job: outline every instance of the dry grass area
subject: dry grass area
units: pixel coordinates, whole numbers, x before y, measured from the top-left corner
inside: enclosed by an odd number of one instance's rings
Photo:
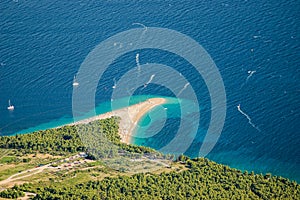
[[[26,158],[30,158],[45,159],[58,159],[63,157],[61,156],[55,156],[48,154],[42,154],[39,153],[35,154],[29,154],[23,157]]]
[[[0,181],[2,181],[8,178],[13,175],[17,175],[19,173],[23,173],[31,169],[40,165],[41,164],[45,164],[63,158],[59,156],[52,156],[48,154],[31,154],[19,157],[15,156],[12,156],[8,154],[9,155],[2,156],[2,162],[0,165]],[[23,159],[29,159],[25,162],[23,162]]]
[[[14,186],[16,184],[21,184],[27,182],[31,182],[43,178],[43,171],[47,172],[47,168],[54,171],[59,169],[51,166],[51,163],[54,163],[63,159],[65,159],[63,157],[59,156],[52,156],[48,154],[29,154],[29,155],[18,157],[17,161],[12,161],[14,162],[7,164],[2,162],[2,166],[0,168],[0,187],[2,187],[6,188]],[[28,159],[26,163],[21,160],[25,159]],[[67,166],[66,169],[70,167],[71,166]]]
[[[0,170],[0,177],[3,179],[0,182],[0,187],[7,188],[14,186],[15,184],[32,183],[37,184],[41,182],[44,184],[58,184],[71,185],[85,182],[93,180],[101,180],[107,177],[112,177],[122,175],[130,176],[137,173],[148,173],[159,174],[163,172],[178,171],[185,170],[183,165],[171,163],[169,160],[157,159],[148,159],[144,157],[140,159],[109,159],[98,161],[93,161],[82,158],[78,155],[74,155],[70,157],[66,158],[44,154],[33,155],[28,155],[23,158],[31,158],[30,162],[26,163],[5,164]],[[48,163],[39,167],[38,163]]]

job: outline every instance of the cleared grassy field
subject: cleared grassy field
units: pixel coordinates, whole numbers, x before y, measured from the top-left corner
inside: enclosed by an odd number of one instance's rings
[[[154,174],[158,174],[164,172],[169,172],[175,170],[179,171],[182,166],[173,165],[170,167],[168,161],[160,160],[149,160],[145,158],[141,159],[128,159],[122,160],[122,169],[119,165],[120,160],[116,159],[107,159],[99,161],[93,161],[78,157],[73,155],[69,157],[52,156],[45,154],[37,154],[27,155],[23,157],[18,157],[6,154],[5,156],[1,158],[4,163],[0,169],[0,180],[6,180],[6,183],[0,186],[4,188],[9,188],[17,184],[27,183],[49,185],[62,185],[71,186],[78,183],[84,183],[90,181],[101,180],[107,177],[114,177],[122,175],[130,176],[137,173],[150,172]],[[21,161],[31,159],[26,163]]]

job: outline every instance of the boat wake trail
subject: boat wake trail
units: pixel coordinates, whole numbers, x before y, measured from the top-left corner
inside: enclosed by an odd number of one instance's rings
[[[249,70],[248,73],[248,75],[245,82],[241,85],[241,89],[247,84],[249,79],[253,76],[254,72],[255,74],[256,72],[254,69],[253,71]]]
[[[138,68],[138,71],[140,71],[140,66],[139,57],[139,53],[137,53],[136,56],[135,61],[136,59],[136,64]]]
[[[138,25],[143,27],[144,29],[143,33],[144,35],[147,30],[147,26],[143,25],[145,24],[139,23],[132,23],[132,25]]]
[[[147,87],[149,83],[151,83],[153,79],[155,76],[155,74],[152,74],[149,80],[144,84],[144,88],[143,89]]]
[[[186,83],[182,89],[181,89],[177,95],[178,97],[190,84],[191,83]]]
[[[248,116],[250,115],[248,115],[244,112],[241,110],[240,105],[240,103],[237,107],[238,111],[248,119],[248,123],[254,128],[258,131],[261,132],[261,130],[253,123],[252,122],[251,118]]]
[[[248,82],[249,78],[253,77],[251,76],[257,71],[248,71],[248,75],[249,74],[246,80],[246,84]]]
[[[146,84],[147,86],[150,82],[151,84],[151,82],[155,76],[155,74],[152,74],[150,78]]]

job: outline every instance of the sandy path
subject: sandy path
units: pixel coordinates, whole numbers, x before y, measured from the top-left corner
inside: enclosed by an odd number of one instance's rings
[[[12,175],[6,179],[1,181],[0,182],[0,186],[7,185],[11,183],[12,183],[16,184],[18,180],[26,178],[42,172],[46,169],[53,169],[57,171],[58,171],[57,168],[52,168],[51,165],[54,164],[60,164],[60,168],[61,166],[66,164],[65,161],[66,160],[69,162],[74,162],[74,159],[80,158],[80,156],[78,153],[77,155],[73,155],[67,158],[63,158],[59,160],[54,161],[50,163],[39,167],[35,167],[30,169],[27,169],[23,171]],[[94,161],[90,161],[86,160],[86,162],[92,162]],[[70,166],[73,167],[74,165]],[[67,169],[66,167],[65,169]]]
[[[127,144],[129,144],[133,133],[134,128],[135,128],[137,123],[146,113],[152,109],[157,106],[165,103],[167,101],[163,98],[151,98],[146,101],[124,108],[106,113],[93,117],[86,119],[70,124],[68,125],[85,124],[86,124],[92,121],[108,118],[114,116],[119,116],[121,119],[119,126],[119,133],[121,137],[121,141]]]
[[[42,172],[42,171],[50,166],[50,164],[46,165],[45,165],[41,167],[29,169],[19,173],[12,175],[6,179],[1,181],[0,180],[0,185],[5,185],[10,183],[11,182],[17,181],[17,180],[32,176],[32,175]],[[27,175],[22,175],[25,174]],[[16,177],[17,176],[19,177]]]

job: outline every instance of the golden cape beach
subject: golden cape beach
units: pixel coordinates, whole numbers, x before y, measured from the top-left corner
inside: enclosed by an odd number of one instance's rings
[[[152,109],[157,106],[165,103],[167,99],[161,98],[152,98],[143,102],[136,104],[120,109],[109,112],[99,115],[86,119],[75,122],[69,125],[86,124],[92,121],[108,118],[114,116],[118,116],[121,118],[119,126],[119,133],[121,137],[121,141],[124,143],[129,144],[131,140],[132,135],[137,123],[146,113]]]

